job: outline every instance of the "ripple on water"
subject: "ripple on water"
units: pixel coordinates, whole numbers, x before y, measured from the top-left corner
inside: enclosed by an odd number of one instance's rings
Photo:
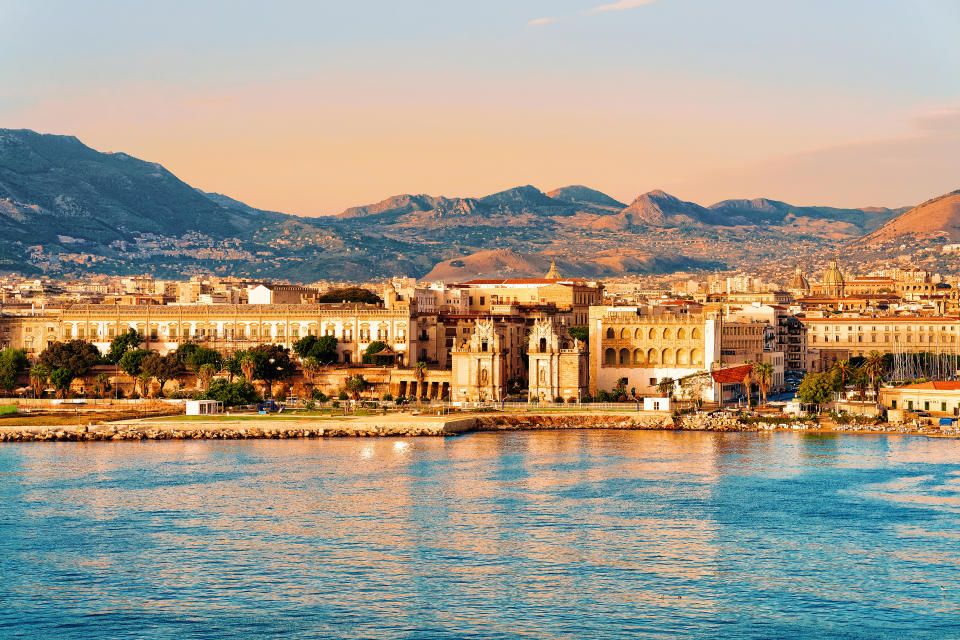
[[[586,431],[471,435],[452,439],[315,440],[6,445],[0,449],[0,599],[0,636],[115,637],[433,637],[536,638],[725,636],[748,637],[819,636],[960,635],[960,443],[909,437],[814,436],[790,433],[736,434]]]

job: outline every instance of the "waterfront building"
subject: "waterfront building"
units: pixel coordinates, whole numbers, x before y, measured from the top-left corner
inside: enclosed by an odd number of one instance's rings
[[[884,409],[905,412],[924,411],[935,417],[953,417],[960,416],[960,381],[933,381],[923,383],[911,384],[900,387],[880,389],[880,404]]]
[[[628,388],[635,389],[638,396],[655,395],[660,381],[665,378],[677,379],[709,370],[714,362],[721,359],[721,344],[722,322],[718,315],[652,313],[637,307],[607,307],[595,306],[590,309],[589,390],[594,397],[599,390],[611,390],[620,378],[628,378]]]
[[[530,331],[527,348],[529,380],[528,399],[541,401],[555,401],[558,397],[568,401],[581,399],[587,392],[588,355],[586,345],[571,337],[565,324],[554,319],[545,317],[537,320]]]

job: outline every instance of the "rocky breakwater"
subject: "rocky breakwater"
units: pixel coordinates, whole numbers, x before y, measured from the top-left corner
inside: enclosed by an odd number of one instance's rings
[[[470,430],[477,431],[553,430],[588,429],[651,430],[675,429],[673,419],[667,414],[635,414],[616,413],[594,414],[501,414],[480,416],[476,418],[476,425]]]
[[[686,414],[675,418],[675,428],[685,430],[712,431],[757,431],[756,426],[743,423],[735,415],[720,411],[711,414],[703,413]]]

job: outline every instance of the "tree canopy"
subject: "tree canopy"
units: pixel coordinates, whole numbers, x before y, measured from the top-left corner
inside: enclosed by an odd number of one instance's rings
[[[224,363],[223,355],[219,351],[193,343],[186,343],[179,346],[176,351],[177,358],[189,370],[195,372],[199,371],[200,367],[207,364],[214,365],[218,370],[222,368]]]
[[[570,336],[578,340],[582,343],[587,344],[589,337],[589,327],[570,327],[569,332]]]
[[[329,303],[350,302],[372,304],[382,304],[382,300],[373,292],[367,289],[359,287],[346,287],[342,288],[332,289],[320,294],[317,300],[321,303]]]
[[[377,355],[386,349],[387,345],[381,341],[372,341],[367,347],[362,357],[362,364],[382,364],[390,358],[378,357]]]
[[[251,404],[258,402],[262,399],[259,393],[253,385],[246,381],[229,382],[224,379],[216,379],[210,383],[208,390],[201,397],[201,399],[210,399],[220,401],[226,406],[233,406]]]
[[[307,358],[315,358],[320,364],[329,364],[337,360],[337,350],[338,341],[336,337],[332,336],[316,336],[308,335],[295,342],[293,346],[293,351],[303,360]]]
[[[0,351],[0,388],[10,392],[15,388],[17,379],[22,372],[26,370],[29,364],[25,351],[20,349],[7,348]]]
[[[155,352],[143,349],[135,349],[126,352],[119,361],[119,365],[122,370],[132,377],[138,376],[142,371],[142,364],[147,357]]]
[[[111,341],[111,345],[105,359],[117,365],[124,354],[131,350],[139,348],[144,341],[144,336],[135,329],[131,328],[127,332],[119,334]]]
[[[46,348],[39,356],[38,362],[51,371],[58,368],[66,368],[74,378],[84,375],[90,368],[99,362],[101,358],[99,350],[92,344],[83,340],[72,340],[65,342],[55,342]]]
[[[167,380],[174,378],[182,373],[184,369],[183,365],[175,352],[161,356],[156,353],[152,353],[144,358],[141,365],[142,371],[151,377],[157,380],[160,387],[160,396],[163,396],[163,389]]]
[[[829,372],[821,373],[810,373],[805,376],[798,389],[798,395],[803,402],[809,404],[816,404],[819,408],[824,404],[830,401],[835,389],[835,377]]]
[[[268,382],[288,379],[295,373],[295,365],[291,359],[289,350],[279,345],[262,344],[250,349],[237,351],[228,363],[228,367],[235,376],[243,373],[241,364],[245,358],[254,361],[252,379]]]

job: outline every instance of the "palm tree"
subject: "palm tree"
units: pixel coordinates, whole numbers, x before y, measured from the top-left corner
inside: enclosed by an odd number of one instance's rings
[[[317,358],[308,356],[302,360],[302,368],[304,375],[308,382],[305,386],[310,388],[309,389],[306,394],[308,397],[312,396],[312,390],[316,383],[317,378],[322,368],[320,361]]]
[[[629,383],[628,377],[620,377],[617,381],[614,390],[617,400],[619,400],[626,397],[626,388]]]
[[[253,357],[252,357],[247,354],[241,357],[240,366],[242,372],[246,381],[252,383],[256,367],[256,362]]]
[[[870,384],[870,379],[864,367],[859,367],[854,370],[852,379],[853,385],[857,392],[857,397],[860,401],[865,400],[865,393]]]
[[[672,391],[674,387],[675,382],[672,377],[664,377],[658,382],[657,387],[659,392],[663,395],[668,397],[672,396]]]
[[[751,362],[747,362],[746,364],[750,365],[746,372],[742,381],[746,391],[747,406],[748,410],[751,406],[751,389],[753,381],[753,372],[755,365]]]
[[[879,388],[882,382],[886,368],[884,364],[884,357],[877,351],[875,350],[870,352],[866,359],[863,368],[871,381],[875,396],[875,402],[879,402]]]
[[[424,392],[423,385],[427,370],[427,366],[426,362],[421,360],[422,361],[418,361],[414,369],[414,375],[417,382],[417,397],[427,397]]]
[[[765,362],[759,362],[754,365],[753,370],[756,380],[757,385],[760,391],[762,399],[762,405],[766,407],[767,399],[767,392],[771,386],[774,370],[772,364]]]
[[[200,366],[197,371],[197,377],[201,384],[204,391],[208,389],[211,382],[217,370],[216,365],[207,363]]]
[[[49,372],[47,368],[41,364],[37,364],[29,372],[30,381],[35,393],[35,397],[39,397],[44,391],[44,389],[49,378]]]
[[[839,391],[842,393],[845,389],[847,380],[850,379],[853,373],[853,368],[849,360],[845,359],[844,360],[840,360],[835,363],[832,369],[835,375],[839,377],[840,385]]]

